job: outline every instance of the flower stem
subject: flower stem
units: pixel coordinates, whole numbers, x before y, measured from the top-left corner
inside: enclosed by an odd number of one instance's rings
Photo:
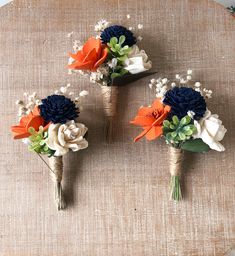
[[[179,202],[182,198],[180,183],[180,176],[171,176],[170,187],[170,199],[171,199],[178,202],[178,200]]]

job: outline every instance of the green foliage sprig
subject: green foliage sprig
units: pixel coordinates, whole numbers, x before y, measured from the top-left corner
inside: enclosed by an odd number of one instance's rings
[[[127,70],[123,68],[125,60],[128,58],[128,55],[132,49],[132,48],[127,45],[126,44],[123,48],[122,46],[126,39],[124,35],[122,35],[118,40],[116,37],[112,37],[107,45],[109,46],[109,51],[112,57],[117,59],[117,65],[111,71],[111,79],[122,76],[128,73],[128,71]]]
[[[55,151],[49,148],[46,143],[45,140],[48,136],[48,133],[44,131],[42,126],[40,126],[39,129],[39,131],[34,131],[36,130],[32,127],[28,128],[30,129],[28,130],[31,135],[29,138],[30,142],[29,147],[28,147],[30,151],[33,151],[39,154],[43,154],[48,156],[49,157],[53,156]]]

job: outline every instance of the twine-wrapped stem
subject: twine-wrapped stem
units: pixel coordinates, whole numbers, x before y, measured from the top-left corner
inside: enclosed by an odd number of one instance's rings
[[[61,184],[63,171],[63,160],[62,156],[57,157],[53,157],[53,156],[49,158],[49,165],[51,170],[50,174],[51,174],[52,181],[54,182],[55,186],[55,202],[58,210],[61,210],[65,208],[66,206],[63,195],[62,186]]]
[[[181,188],[180,185],[180,181],[182,169],[182,164],[184,155],[183,154],[183,150],[177,148],[171,147],[169,147],[170,153],[170,172],[171,176],[170,189],[170,199],[172,199],[176,201],[180,201],[182,198]]]
[[[119,86],[102,86],[101,88],[102,92],[103,100],[104,113],[106,118],[105,125],[105,134],[106,140],[107,142],[111,142],[113,133],[113,119],[116,114],[117,108],[118,87]]]

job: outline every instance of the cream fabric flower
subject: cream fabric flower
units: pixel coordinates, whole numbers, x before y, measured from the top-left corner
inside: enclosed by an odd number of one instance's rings
[[[200,138],[212,149],[220,152],[225,150],[224,146],[219,142],[223,139],[223,138],[227,130],[222,124],[222,122],[216,114],[211,114],[211,113],[208,109],[205,113],[203,118],[198,121],[195,120],[194,123],[197,129],[197,133],[192,136],[195,138]]]
[[[73,119],[72,121],[70,121],[65,124],[52,124],[49,126],[48,133],[48,138],[44,141],[46,141],[46,143],[50,149],[55,150],[55,156],[62,156],[66,154],[69,150],[70,149],[73,151],[77,151],[88,147],[88,143],[86,139],[84,139],[84,135],[85,135],[88,129],[85,125],[80,123],[76,123]]]
[[[132,51],[128,54],[128,58],[125,61],[125,65],[124,69],[128,70],[131,74],[135,74],[143,72],[150,69],[152,66],[151,60],[150,62],[148,59],[148,57],[144,50],[139,50],[138,46],[136,45],[135,44],[132,48]]]

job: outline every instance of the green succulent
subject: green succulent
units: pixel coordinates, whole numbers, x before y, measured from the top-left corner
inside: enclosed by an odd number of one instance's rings
[[[172,144],[177,147],[179,147],[181,143],[182,143],[191,138],[194,132],[196,132],[196,128],[191,122],[191,118],[187,115],[180,120],[179,120],[177,116],[173,116],[171,121],[169,120],[165,120],[163,123],[163,133],[165,137],[167,142]]]
[[[126,59],[128,54],[130,53],[131,49],[128,45],[125,45],[123,48],[122,46],[126,39],[124,35],[123,35],[119,37],[119,41],[116,37],[112,37],[107,45],[109,46],[109,50],[110,50],[112,55],[116,57],[120,62],[124,62]]]
[[[29,148],[30,151],[33,151],[39,154],[44,154],[50,157],[54,154],[55,151],[49,148],[46,143],[45,140],[48,136],[48,133],[44,131],[42,126],[40,126],[39,129],[39,131],[34,131],[36,130],[32,127],[29,128],[28,131],[31,135],[29,138],[30,141]]]
[[[120,77],[128,73],[128,70],[124,69],[123,67],[117,66],[115,69],[115,71],[111,73],[111,79],[113,79],[117,77]]]

